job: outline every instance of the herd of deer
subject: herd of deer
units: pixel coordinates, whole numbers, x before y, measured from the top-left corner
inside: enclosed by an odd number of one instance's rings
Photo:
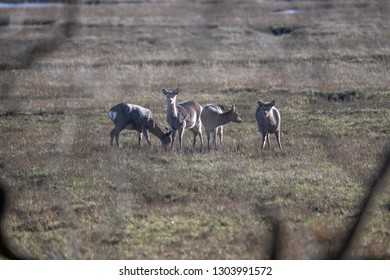
[[[180,89],[170,91],[164,88],[163,92],[167,99],[167,121],[171,129],[161,126],[154,118],[150,110],[138,105],[121,103],[111,108],[108,114],[110,119],[115,125],[110,134],[110,143],[112,147],[115,138],[117,147],[120,132],[124,129],[135,130],[138,134],[138,144],[140,144],[143,135],[150,146],[149,132],[159,138],[165,148],[170,146],[173,150],[177,131],[178,132],[179,144],[180,150],[182,147],[182,141],[185,128],[193,132],[193,146],[195,146],[197,135],[200,138],[201,148],[203,143],[202,132],[202,124],[205,128],[207,137],[208,149],[210,152],[210,139],[212,134],[215,151],[217,148],[217,134],[221,145],[223,140],[223,125],[230,122],[241,123],[242,120],[234,105],[225,113],[219,106],[214,104],[209,104],[204,107],[194,101],[189,101],[177,103],[176,99]],[[281,119],[279,111],[275,107],[275,101],[269,102],[258,101],[258,107],[255,115],[262,138],[262,150],[266,144],[270,145],[269,138],[269,134],[275,134],[279,148],[282,149],[280,138],[280,127]]]

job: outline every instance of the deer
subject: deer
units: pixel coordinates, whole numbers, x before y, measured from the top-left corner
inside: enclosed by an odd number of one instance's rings
[[[275,101],[268,102],[264,102],[258,99],[258,106],[256,110],[256,115],[255,115],[258,125],[259,130],[262,136],[262,151],[264,148],[267,141],[269,147],[270,147],[269,134],[275,134],[278,145],[281,151],[282,147],[280,140],[280,132],[281,118],[280,114],[278,110],[275,106]]]
[[[177,89],[170,91],[164,88],[162,89],[163,93],[167,98],[167,121],[171,128],[172,136],[171,149],[173,149],[176,135],[176,131],[178,131],[179,141],[179,149],[182,150],[182,141],[185,129],[189,129],[193,134],[193,147],[196,143],[196,137],[199,136],[200,140],[201,150],[203,145],[202,130],[202,124],[200,116],[203,109],[201,105],[194,101],[188,101],[177,104],[176,99],[179,93],[179,89]]]
[[[132,104],[119,103],[113,107],[109,110],[108,115],[111,120],[116,126],[111,130],[110,135],[110,145],[113,146],[113,140],[115,139],[117,147],[119,147],[119,135],[121,131],[125,129],[137,131],[138,135],[138,145],[140,147],[143,134],[150,147],[151,143],[149,136],[149,132],[159,138],[163,146],[166,147],[170,144],[171,140],[171,133],[168,129],[163,127],[154,119],[151,111],[147,108],[138,105]]]
[[[223,125],[224,125],[230,122],[241,123],[242,121],[239,114],[236,110],[235,105],[232,105],[230,109],[227,112],[223,113],[222,109],[218,105],[212,104],[208,104],[203,108],[201,115],[201,120],[206,132],[207,137],[208,151],[210,151],[210,137],[212,133],[213,135],[214,148],[217,150],[217,143],[216,138],[218,133],[220,143],[222,145],[223,137]]]

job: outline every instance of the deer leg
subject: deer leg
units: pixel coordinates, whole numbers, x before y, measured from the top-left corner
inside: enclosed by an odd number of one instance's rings
[[[270,148],[270,144],[269,135],[271,134],[267,133],[266,134],[267,142],[269,148]]]
[[[172,128],[171,132],[172,131],[171,137],[172,135],[171,149],[173,149],[176,135],[176,130]]]
[[[263,150],[265,146],[267,138],[267,137],[266,133],[263,133],[262,136],[262,145],[261,149]]]
[[[206,130],[207,141],[208,147],[208,151],[210,151],[210,131],[208,130]]]
[[[112,131],[111,129],[110,136],[110,145],[113,146],[113,143],[115,135],[115,127]]]
[[[179,132],[179,148],[181,151],[182,147],[182,141],[184,133],[184,127],[180,128],[178,132]]]
[[[193,133],[193,146],[195,146],[196,142],[196,136],[197,134],[194,130]]]
[[[196,136],[198,135],[198,131],[196,127],[191,128],[190,130],[193,134],[193,146],[195,146],[196,142]]]
[[[146,140],[149,145],[150,147],[151,145],[151,144],[149,136],[149,132],[147,128],[145,126],[142,130],[143,134],[144,135]]]
[[[142,135],[141,131],[138,131],[137,129],[138,141],[138,146],[141,146]]]
[[[193,141],[193,146],[195,146],[196,142],[196,136],[198,135],[200,139],[201,147],[201,151],[203,147],[203,138],[201,132],[196,129],[192,129],[193,135],[194,136]]]
[[[220,144],[222,144],[223,140],[223,126],[220,126],[219,129],[219,134]]]
[[[201,127],[199,127],[199,133],[198,131],[201,145],[201,151],[203,148],[203,139],[202,134]]]
[[[120,132],[124,129],[122,127],[118,127],[116,126],[115,128],[111,130],[110,135],[110,145],[113,146],[113,142],[114,138],[117,146],[118,148],[119,146],[119,136]]]
[[[280,140],[280,131],[277,131],[276,134],[276,138],[278,145],[280,149],[281,151],[282,149],[282,148]]]
[[[213,137],[214,149],[217,150],[217,142],[216,137],[217,139],[217,134],[218,128],[215,128],[213,131]]]

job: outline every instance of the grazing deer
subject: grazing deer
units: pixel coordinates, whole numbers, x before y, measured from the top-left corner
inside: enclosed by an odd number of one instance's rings
[[[163,146],[168,146],[171,141],[171,132],[164,128],[159,125],[154,119],[150,110],[146,108],[137,105],[121,103],[111,108],[108,114],[110,119],[115,125],[114,129],[111,130],[110,135],[110,143],[113,147],[113,141],[115,137],[117,147],[119,147],[118,141],[120,132],[124,129],[135,130],[138,132],[138,145],[140,146],[143,133],[144,137],[150,146],[151,144],[149,137],[149,131],[161,140]]]
[[[280,139],[280,131],[281,117],[279,112],[274,106],[276,101],[268,102],[263,102],[259,100],[258,103],[258,107],[256,111],[256,119],[258,124],[259,130],[262,135],[262,149],[265,147],[266,141],[270,147],[269,134],[276,134],[276,139],[280,149],[282,150]]]
[[[242,121],[236,109],[234,104],[227,112],[223,113],[221,108],[219,106],[212,104],[208,104],[203,108],[201,115],[201,121],[205,128],[207,137],[208,147],[209,152],[210,150],[210,134],[213,133],[213,139],[215,150],[217,150],[217,146],[216,135],[219,135],[220,144],[222,144],[223,138],[223,125],[224,125],[230,122],[239,123],[243,122]]]
[[[194,136],[193,141],[193,147],[196,143],[196,136],[199,136],[201,144],[201,149],[203,144],[202,133],[202,124],[200,116],[202,110],[202,106],[197,103],[193,101],[189,101],[177,104],[176,99],[179,92],[179,88],[173,91],[170,91],[164,88],[162,91],[167,98],[167,121],[171,128],[172,134],[172,140],[171,147],[173,150],[176,133],[177,130],[179,133],[179,144],[180,150],[182,147],[182,140],[185,128],[191,130]]]

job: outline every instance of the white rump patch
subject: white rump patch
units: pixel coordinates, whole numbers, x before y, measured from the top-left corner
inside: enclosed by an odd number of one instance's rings
[[[109,111],[109,117],[113,122],[116,118],[118,113],[114,111]]]

